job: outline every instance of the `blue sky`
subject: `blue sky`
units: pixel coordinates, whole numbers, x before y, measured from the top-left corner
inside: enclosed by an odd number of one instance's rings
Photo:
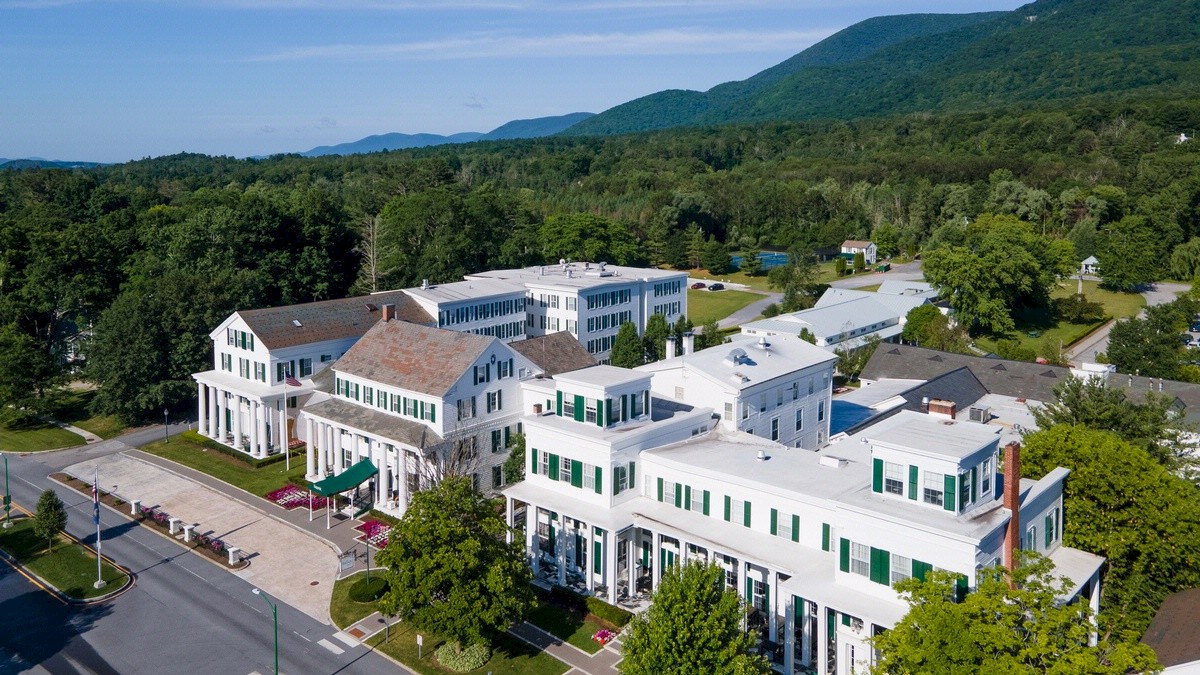
[[[1011,0],[426,0],[0,0],[0,156],[114,162],[181,152],[242,156],[297,151],[383,133],[488,131],[510,120],[604,109],[668,87],[705,90],[724,81],[743,79],[779,62],[844,27],[873,16],[910,13],[1009,10],[1026,3]]]

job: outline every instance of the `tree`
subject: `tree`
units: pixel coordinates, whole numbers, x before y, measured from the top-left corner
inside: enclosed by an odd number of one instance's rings
[[[509,454],[502,466],[505,484],[513,484],[522,481],[525,476],[525,437],[521,432],[510,437]]]
[[[842,277],[846,275],[847,266],[846,259],[840,256],[835,259],[835,276]]]
[[[841,347],[835,348],[834,352],[838,356],[837,371],[851,380],[855,380],[861,372],[881,342],[880,337],[876,334],[871,334],[865,338],[861,344],[853,348]]]
[[[701,344],[696,347],[699,349],[704,349],[716,346],[721,344],[725,341],[722,336],[718,321],[714,319],[704,324],[701,328]]]
[[[1170,257],[1169,269],[1172,277],[1176,279],[1187,280],[1194,280],[1200,277],[1200,237],[1194,237],[1186,243],[1176,247]]]
[[[6,365],[0,372],[0,408],[36,409],[46,389],[54,383],[56,376],[53,360],[34,337],[24,332],[14,323],[0,327],[0,357]]]
[[[693,331],[694,326],[690,320],[685,315],[681,315],[673,325],[671,329],[671,333],[675,341],[676,349],[676,354],[667,356],[676,356],[682,353],[684,336],[688,333]]]
[[[1053,564],[1041,555],[1023,553],[1010,581],[1004,570],[984,570],[977,574],[977,589],[956,602],[957,574],[940,570],[929,572],[923,580],[915,577],[899,582],[896,587],[911,608],[893,628],[871,639],[880,656],[872,672],[878,674],[979,672],[1012,674],[1036,672],[1070,674],[1119,675],[1152,671],[1158,667],[1153,651],[1134,640],[1112,641],[1105,635],[1094,648],[1088,644],[1092,628],[1085,603],[1063,605],[1056,599],[1070,590],[1067,579],[1053,575]]]
[[[514,622],[522,620],[534,605],[530,571],[525,562],[521,538],[506,544],[507,526],[490,501],[473,489],[469,477],[450,477],[430,489],[417,492],[399,524],[393,529],[387,546],[376,558],[386,570],[390,590],[379,601],[379,609],[386,615],[397,616],[419,628],[443,635],[464,645],[495,640]]]
[[[768,273],[768,283],[770,287],[780,291],[783,295],[780,305],[783,312],[793,312],[812,307],[825,287],[817,282],[819,271],[813,256],[795,251],[790,251],[787,264],[771,269]]]
[[[636,326],[631,322],[626,321],[621,325],[614,340],[610,360],[612,365],[619,367],[631,368],[641,365],[645,362],[645,342],[638,336]]]
[[[676,356],[674,354],[666,354],[665,345],[666,339],[672,335],[671,328],[662,314],[654,314],[648,318],[643,337],[645,358],[642,362],[652,362]],[[614,353],[616,348],[614,343]]]
[[[631,622],[623,646],[624,657],[617,667],[624,675],[660,675],[704,673],[750,675],[771,673],[770,667],[764,658],[750,653],[755,639],[741,629],[745,609],[737,593],[725,586],[725,572],[718,564],[693,562],[673,566],[665,570],[658,588],[654,591],[650,608]]]
[[[38,537],[46,539],[48,543],[48,548],[52,550],[53,541],[65,527],[67,520],[67,515],[64,504],[53,490],[46,490],[40,495],[33,521],[33,530]]]
[[[913,308],[907,313],[904,327],[901,333],[901,339],[922,346],[928,341],[932,333],[930,325],[945,318],[935,305],[925,304]]]
[[[749,246],[743,246],[741,254],[741,260],[739,269],[748,276],[753,277],[758,276],[762,274],[762,260],[760,256],[761,250],[754,244]]]
[[[1064,544],[1106,557],[1107,567],[1103,582],[1102,625],[1141,636],[1163,599],[1171,593],[1200,585],[1200,569],[1193,562],[1200,557],[1200,495],[1195,485],[1167,470],[1145,451],[1110,432],[1091,430],[1081,426],[1059,425],[1027,435],[1022,455],[1022,467],[1031,475],[1042,475],[1058,466],[1071,470],[1064,484]]]
[[[855,252],[853,260],[853,269],[856,274],[865,270],[865,255],[861,252]]]
[[[1099,239],[1096,253],[1103,287],[1129,292],[1136,292],[1139,288],[1160,278],[1165,252],[1161,233],[1157,231],[1142,217],[1131,216],[1124,218],[1105,229]]]
[[[1175,380],[1185,351],[1179,340],[1179,329],[1172,324],[1170,315],[1159,307],[1149,307],[1146,318],[1133,317],[1116,321],[1110,330],[1107,358],[1120,372]]]
[[[721,275],[727,273],[732,265],[731,257],[725,244],[710,236],[703,249],[702,258],[702,266],[714,275]]]

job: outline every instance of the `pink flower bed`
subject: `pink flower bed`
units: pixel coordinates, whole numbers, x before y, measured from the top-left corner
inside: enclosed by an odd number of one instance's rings
[[[324,497],[314,495],[294,485],[290,484],[266,494],[266,499],[275,503],[289,510],[300,507],[317,509],[324,508],[329,500]]]
[[[355,539],[378,548],[383,548],[387,546],[389,534],[390,536],[391,526],[378,520],[371,519],[354,528],[364,533]]]
[[[591,638],[603,646],[616,637],[616,634],[606,629],[601,629],[592,636]]]

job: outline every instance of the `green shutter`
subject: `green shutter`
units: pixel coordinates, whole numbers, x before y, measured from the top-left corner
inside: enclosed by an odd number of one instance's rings
[[[746,576],[745,598],[748,605],[751,605],[753,601],[753,581],[749,575]]]
[[[628,462],[628,484],[631,489],[633,489],[636,487],[635,462]]]
[[[840,569],[843,572],[850,572],[850,544],[849,540],[845,538],[839,539]]]
[[[602,399],[597,399],[597,416],[596,418],[597,426],[603,428],[606,426],[605,408],[605,401]]]
[[[691,490],[690,486],[685,486],[684,489],[683,505],[682,505],[685,510],[690,510],[691,502]]]
[[[678,508],[682,507],[682,499],[683,495],[682,484],[677,482],[675,483],[674,498],[674,506]]]
[[[852,616],[845,613],[841,613],[841,621],[842,625],[848,627],[852,625]]]
[[[916,559],[912,559],[912,576],[922,581],[926,579],[928,573],[932,571],[933,567],[931,564],[920,561]]]
[[[555,454],[549,454],[549,477],[551,480],[558,481],[560,477],[559,470],[559,456]]]
[[[953,475],[944,475],[944,501],[943,506],[945,510],[953,512],[956,511],[955,505],[956,491],[956,477]]]
[[[537,474],[538,462],[538,450],[534,447],[531,451],[531,467],[530,474]]]
[[[800,528],[799,518],[798,514],[792,514],[792,542],[799,542],[799,526]]]
[[[423,420],[425,417],[425,412],[426,404],[424,401],[420,401],[419,406],[419,418]]]
[[[977,467],[971,467],[971,493],[970,495],[972,503],[976,503],[978,496],[978,471]]]
[[[1051,544],[1053,540],[1054,530],[1053,520],[1051,515],[1046,515],[1044,522],[1044,546],[1048,548]]]
[[[731,522],[731,497],[725,494],[724,499],[724,520],[727,522]]]
[[[621,403],[621,421],[626,421],[628,418],[628,406],[629,400],[627,395],[623,395],[620,397]]]
[[[968,578],[964,575],[958,575],[955,582],[955,602],[961,602],[964,600],[969,588]]]
[[[777,535],[778,512],[776,508],[772,508],[770,514],[770,527],[769,531],[771,535]]]
[[[914,465],[909,465],[909,474],[908,497],[911,500],[918,500],[918,490],[919,472],[918,467]]]
[[[831,526],[827,523],[822,523],[822,550],[827,552],[831,550],[830,546],[831,532]]]
[[[663,480],[660,476],[657,480],[657,501],[662,502],[664,497]]]
[[[436,404],[430,404],[429,409],[429,421],[436,423]]]
[[[556,415],[562,417],[562,405],[563,393],[560,391],[556,391]]]
[[[872,490],[876,493],[883,493],[884,469],[884,464],[882,459],[876,458],[873,461],[873,475]]]
[[[602,574],[602,545],[600,541],[593,541],[593,559],[594,563],[593,568],[595,574]]]
[[[703,490],[703,501],[702,503],[703,515],[708,516],[710,512],[710,492],[707,490]]]
[[[879,549],[872,547],[870,551],[871,555],[870,561],[871,561],[870,577],[872,581],[884,585],[890,586],[890,551]]]
[[[594,481],[595,491],[598,494],[603,494],[602,467],[596,465],[595,470],[595,477]]]
[[[582,477],[583,463],[579,461],[572,461],[571,466],[571,485],[574,487],[582,487],[583,483]]]
[[[751,502],[747,501],[744,504],[744,526],[751,527],[752,519],[752,507]]]
[[[574,420],[581,422],[585,420],[585,398],[580,395],[574,395]]]

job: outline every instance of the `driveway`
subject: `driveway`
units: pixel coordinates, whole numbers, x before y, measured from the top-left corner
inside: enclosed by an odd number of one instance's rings
[[[1114,322],[1110,321],[1076,344],[1068,350],[1066,356],[1069,361],[1094,361],[1097,354],[1106,352],[1108,347],[1109,333]],[[1142,293],[1146,300],[1147,306],[1156,306],[1174,301],[1179,294],[1190,290],[1190,286],[1185,284],[1160,282]],[[1144,310],[1138,316],[1145,316]]]
[[[831,287],[850,289],[880,284],[885,281],[925,281],[920,259],[908,263],[893,265],[888,272],[854,275],[830,282]]]
[[[232,573],[319,621],[328,624],[332,585],[338,569],[338,558],[333,546],[272,517],[265,512],[235,500],[168,470],[122,453],[117,453],[91,459],[66,467],[65,472],[90,483],[98,471],[101,485],[127,500],[140,500],[143,506],[152,506],[187,523],[197,523],[196,532],[219,538],[230,546],[237,546],[250,561],[250,566]]]

